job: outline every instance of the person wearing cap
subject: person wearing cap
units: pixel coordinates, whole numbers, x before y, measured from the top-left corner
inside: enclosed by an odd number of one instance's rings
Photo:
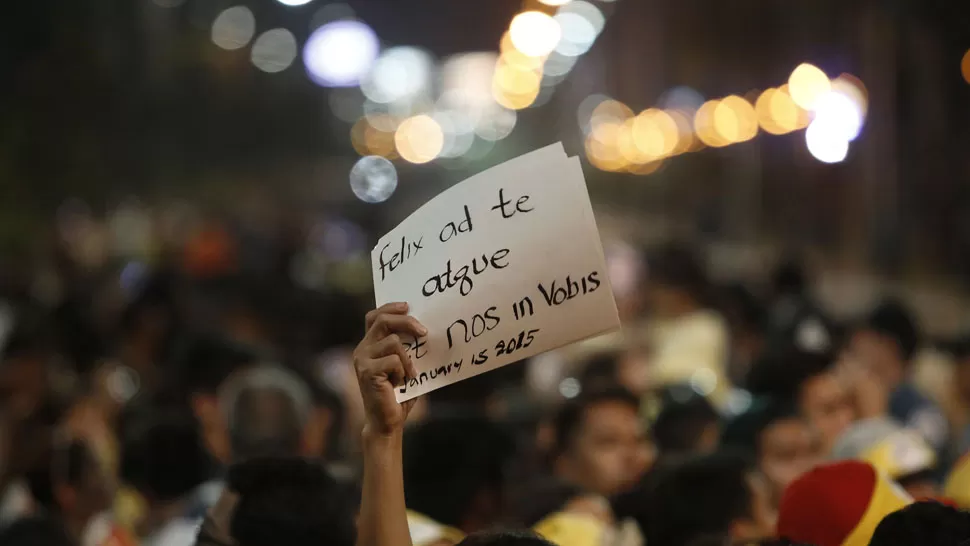
[[[939,488],[935,479],[938,461],[935,452],[917,432],[902,427],[893,420],[886,418],[876,418],[856,422],[840,439],[832,453],[833,459],[842,460],[852,459],[866,461],[895,481],[913,497],[919,499],[933,499],[939,495]]]
[[[772,502],[776,507],[783,492],[789,484],[820,462],[820,446],[817,435],[813,432],[793,401],[785,398],[763,397],[754,400],[750,408],[730,421],[725,428],[722,442],[725,447],[744,451],[750,455],[771,486]]]
[[[867,546],[876,528],[885,516],[912,503],[912,497],[869,463],[860,461],[841,461],[820,465],[794,481],[786,490],[781,500],[777,530],[780,537],[796,542],[824,546]]]
[[[939,406],[923,394],[910,382],[911,362],[920,344],[920,334],[915,320],[909,310],[900,302],[887,299],[873,310],[854,333],[848,348],[848,356],[864,373],[867,381],[875,381],[888,392],[887,410],[889,416],[904,426],[919,432],[928,443],[940,454],[944,453],[948,440],[948,423]]]

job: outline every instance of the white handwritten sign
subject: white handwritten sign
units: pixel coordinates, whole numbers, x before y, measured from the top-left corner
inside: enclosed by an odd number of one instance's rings
[[[619,320],[579,159],[567,157],[560,143],[507,162],[465,180],[432,199],[381,239],[371,254],[377,305],[395,301],[409,302],[410,310],[430,331],[426,338],[406,340],[407,350],[419,374],[398,389],[397,400],[404,401],[436,389],[558,347],[619,328]]]

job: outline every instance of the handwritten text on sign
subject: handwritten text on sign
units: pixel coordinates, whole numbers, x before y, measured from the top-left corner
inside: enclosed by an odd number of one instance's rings
[[[431,200],[382,238],[371,253],[377,305],[395,301],[408,301],[412,313],[430,330],[426,338],[407,340],[407,349],[419,373],[397,391],[400,402],[536,354],[620,327],[606,272],[603,255],[578,158],[567,158],[559,143],[496,166],[453,187]]]

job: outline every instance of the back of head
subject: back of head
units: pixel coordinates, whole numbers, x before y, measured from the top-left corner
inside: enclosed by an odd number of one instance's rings
[[[786,345],[771,351],[756,362],[749,374],[746,387],[754,394],[772,396],[778,398],[798,398],[801,386],[808,380],[831,370],[835,361],[835,355],[829,352],[813,352],[804,350],[792,345]]]
[[[958,546],[970,540],[970,513],[932,501],[914,503],[888,515],[881,521],[872,536],[869,546]]]
[[[475,502],[487,496],[494,502],[502,490],[505,467],[514,451],[514,441],[505,431],[485,418],[470,416],[434,419],[420,424],[406,431],[404,445],[404,473],[407,507],[445,525],[464,529],[464,520]]]
[[[871,330],[894,340],[898,346],[902,357],[906,362],[913,357],[920,343],[920,332],[912,312],[900,301],[893,299],[888,299],[880,303],[866,318],[862,328]]]
[[[753,467],[746,458],[735,453],[722,452],[689,459],[672,466],[658,476],[647,501],[646,544],[658,546],[685,546],[700,538],[715,536],[728,536],[732,522],[750,515],[753,500],[748,478]]]
[[[355,523],[356,505],[349,490],[339,485],[319,464],[299,458],[268,457],[251,459],[234,465],[229,469],[226,486],[240,497],[231,517],[230,534],[239,546],[318,546],[323,544],[335,546],[353,546],[356,536]]]
[[[708,283],[705,271],[700,260],[689,246],[675,243],[669,243],[651,253],[648,259],[648,278],[653,282],[681,290],[688,294],[698,303],[704,303],[707,297]]]
[[[705,397],[695,393],[689,386],[675,386],[666,390],[661,398],[661,409],[652,427],[652,434],[661,455],[685,455],[706,450],[705,442],[717,447],[717,434],[711,438],[705,437],[720,420],[719,414]]]
[[[212,462],[203,444],[197,421],[187,408],[176,407],[166,408],[143,408],[140,413],[131,417],[121,448],[120,475],[123,480],[151,501],[158,503],[168,503],[184,498],[211,476]]]
[[[725,428],[722,440],[723,444],[727,447],[748,453],[756,457],[760,454],[762,433],[771,425],[782,420],[798,417],[798,411],[793,401],[789,398],[766,396],[754,400],[748,410],[732,419]]]
[[[234,460],[240,460],[251,457],[274,456],[296,456],[300,452],[303,429],[312,407],[312,396],[309,388],[299,376],[280,366],[261,365],[242,372],[220,390],[220,406],[228,424]]]
[[[0,543],[4,546],[74,546],[74,542],[58,520],[46,517],[29,517],[15,521],[0,531]]]
[[[501,530],[499,531],[489,531],[473,533],[461,541],[458,546],[553,546],[553,544],[532,531],[528,530]]]

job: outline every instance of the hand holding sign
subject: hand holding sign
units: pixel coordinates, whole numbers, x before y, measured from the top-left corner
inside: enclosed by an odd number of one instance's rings
[[[405,384],[396,389],[397,401],[408,400],[435,389],[557,347],[619,328],[619,320],[605,268],[605,262],[578,158],[567,158],[560,143],[517,158],[476,175],[435,197],[381,239],[372,252],[376,302],[380,305],[393,301],[407,301],[412,315],[428,328],[428,334],[405,338],[404,347],[415,369]]]

